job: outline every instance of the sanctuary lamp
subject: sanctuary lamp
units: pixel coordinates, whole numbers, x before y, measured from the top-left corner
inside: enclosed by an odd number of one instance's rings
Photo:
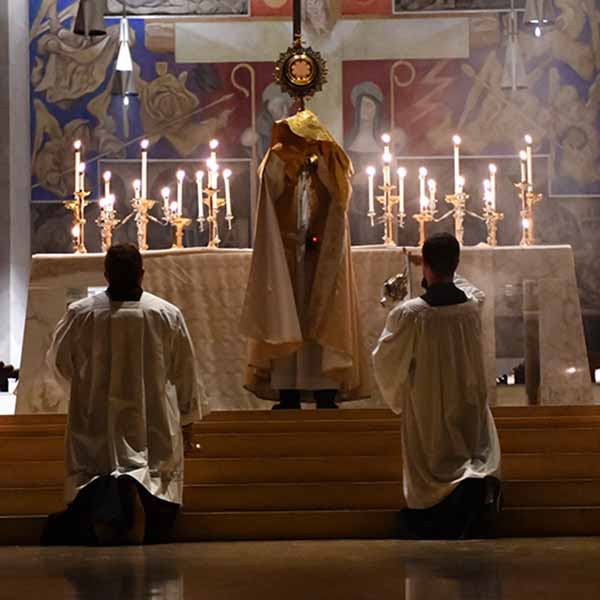
[[[383,166],[382,170],[383,184],[377,187],[383,193],[375,198],[382,205],[383,215],[377,219],[377,223],[384,223],[384,229],[383,242],[385,246],[392,247],[396,246],[395,236],[396,232],[395,224],[397,211],[398,225],[403,229],[406,215],[404,198],[405,188],[406,169],[401,167],[396,170],[398,186],[392,184],[392,169],[393,157],[390,151],[391,138],[389,134],[385,134],[381,137],[384,144],[384,151],[382,156]],[[376,219],[374,180],[377,171],[374,166],[369,166],[366,171],[368,176],[368,189],[369,199],[367,216],[370,218],[371,226],[375,226]]]

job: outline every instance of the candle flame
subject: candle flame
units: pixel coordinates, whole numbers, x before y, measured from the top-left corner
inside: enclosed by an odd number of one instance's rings
[[[218,146],[219,145],[219,141],[215,139],[214,139],[209,142],[209,146],[211,150],[215,150]]]
[[[185,177],[185,171],[181,170],[178,170],[176,174],[178,181],[182,182]]]
[[[425,178],[426,177],[428,172],[426,168],[425,167],[421,167],[419,170],[419,176],[423,178]]]
[[[374,176],[376,172],[376,171],[375,167],[371,166],[368,166],[366,170],[367,174],[370,176]]]
[[[232,171],[229,169],[225,169],[223,172],[223,177],[227,179],[228,178],[232,175]]]
[[[170,194],[170,188],[166,187],[163,187],[161,191],[161,194],[164,200],[166,200],[169,198]]]
[[[86,166],[84,162],[81,162],[79,166],[79,172],[82,173],[85,171]]]
[[[109,182],[110,181],[112,176],[111,171],[105,171],[103,174],[103,179],[105,182]]]
[[[524,137],[526,145],[532,145],[533,141],[532,136],[528,134]]]
[[[527,155],[526,151],[522,150],[519,154],[521,161],[526,161],[527,159]]]
[[[384,162],[387,164],[391,163],[392,161],[392,157],[391,153],[387,152],[385,152],[382,157]]]
[[[80,150],[82,146],[82,144],[81,140],[76,140],[73,145],[75,149],[76,150]]]
[[[406,168],[402,167],[400,167],[399,169],[398,167],[397,173],[399,177],[404,178],[407,176],[407,172]]]
[[[389,144],[391,141],[391,137],[388,133],[384,133],[381,138],[384,143],[385,144]]]
[[[78,225],[72,226],[71,233],[73,237],[78,238],[80,234],[80,226]]]
[[[134,189],[137,190],[141,189],[141,182],[139,179],[135,179],[137,180],[134,180],[133,185]]]
[[[522,225],[524,229],[528,229],[529,227],[529,219],[525,218],[522,221]]]
[[[430,190],[431,191],[435,191],[437,186],[436,181],[432,179],[429,179],[428,182],[428,187]]]
[[[142,150],[147,150],[149,146],[149,142],[147,139],[143,139],[145,140],[142,140],[140,145],[141,145]]]
[[[452,139],[453,143],[457,146],[461,144],[462,140],[460,136],[458,135],[454,135]]]
[[[177,202],[173,201],[170,205],[170,209],[172,212],[176,212],[178,208],[178,206]]]
[[[490,164],[489,167],[489,172],[492,174],[496,174],[497,172],[497,166],[494,164]]]
[[[202,170],[198,170],[195,175],[197,181],[201,181],[202,180],[204,176],[204,172]]]

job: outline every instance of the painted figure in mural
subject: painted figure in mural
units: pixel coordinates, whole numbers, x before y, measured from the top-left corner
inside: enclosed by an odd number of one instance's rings
[[[129,13],[138,14],[198,14],[202,15],[219,14],[248,14],[248,0],[126,0],[125,4]],[[122,14],[124,1],[120,0],[109,0],[108,7],[108,12],[112,14]]]
[[[246,147],[251,147],[254,142],[257,146],[258,161],[261,161],[269,148],[271,141],[272,128],[274,123],[289,116],[293,108],[294,102],[288,94],[282,91],[280,87],[275,83],[271,83],[263,89],[262,98],[262,107],[256,121],[256,132],[249,127],[242,133],[241,140],[242,145]]]
[[[358,302],[350,253],[350,239],[347,214],[351,193],[352,164],[346,154],[312,112],[306,110],[274,125],[271,146],[261,166],[261,182],[253,258],[241,322],[241,332],[248,340],[248,363],[246,387],[259,397],[279,402],[274,408],[299,409],[302,401],[316,402],[318,408],[336,408],[336,402],[360,398],[366,394],[366,357],[360,344]]]
[[[370,81],[363,81],[352,88],[351,99],[354,110],[354,121],[353,128],[348,137],[348,151],[362,154],[379,152],[381,144],[381,125],[383,101],[383,94],[379,86]]]

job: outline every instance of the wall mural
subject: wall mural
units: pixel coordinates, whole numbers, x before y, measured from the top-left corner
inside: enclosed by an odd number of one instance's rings
[[[351,223],[354,244],[379,243],[380,232],[369,228],[366,217],[366,167],[381,154],[380,135],[386,130],[392,132],[397,157],[414,176],[419,164],[426,163],[435,171],[441,189],[451,186],[450,138],[457,130],[461,133],[472,202],[480,202],[479,185],[491,156],[501,167],[500,207],[507,213],[518,208],[511,181],[518,177],[515,156],[525,132],[534,136],[538,184],[548,197],[540,211],[540,236],[544,243],[571,243],[575,248],[582,302],[589,316],[600,306],[600,241],[597,235],[600,217],[600,0],[556,0],[558,22],[538,40],[529,28],[521,26],[519,36],[528,87],[513,92],[502,87],[506,52],[507,17],[504,13],[469,16],[469,58],[382,59],[378,57],[342,61],[341,90],[343,117],[343,141],[357,168]],[[292,111],[292,101],[272,83],[272,63],[253,61],[242,51],[238,61],[210,62],[211,48],[194,41],[201,63],[177,63],[175,49],[176,25],[173,20],[129,19],[138,95],[127,107],[114,93],[114,64],[118,43],[118,18],[107,18],[108,35],[87,40],[70,32],[76,4],[73,0],[30,0],[33,242],[35,252],[61,251],[68,247],[68,215],[58,203],[72,192],[72,143],[77,138],[84,142],[94,200],[98,197],[99,169],[110,168],[122,182],[126,196],[126,180],[139,157],[139,140],[146,135],[150,141],[150,187],[157,192],[181,162],[191,175],[199,161],[206,157],[208,140],[220,138],[219,156],[234,163],[236,199],[243,217],[227,245],[249,245],[249,216],[256,189],[254,173],[268,145],[272,123]],[[490,2],[375,0],[342,0],[339,9],[333,0],[309,0],[303,9],[307,28],[323,49],[345,18],[376,17],[394,22],[393,10],[478,8]],[[168,0],[127,0],[133,11],[156,11],[192,14],[251,14],[242,24],[231,21],[232,31],[264,16],[290,15],[290,0]],[[508,216],[501,228],[500,243],[514,243],[519,233],[510,228]],[[480,223],[467,223],[467,244],[483,240]],[[401,241],[415,244],[415,230],[408,226]],[[202,243],[198,232],[187,231],[186,244]],[[156,244],[169,245],[169,236],[156,233]],[[110,0],[109,10],[120,13],[121,2]],[[418,55],[433,51],[428,39]],[[272,47],[273,60],[283,48]]]
[[[119,15],[123,13],[124,4],[128,15],[176,15],[180,16],[187,15],[247,15],[249,8],[249,0],[127,0],[123,2],[119,0],[108,0],[107,9],[107,15]]]

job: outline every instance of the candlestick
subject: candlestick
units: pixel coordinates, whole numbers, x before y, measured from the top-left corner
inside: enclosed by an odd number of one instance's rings
[[[526,169],[527,154],[526,151],[520,151],[519,155],[521,163],[521,181],[527,183],[528,183]]]
[[[369,166],[366,170],[368,177],[368,215],[371,219],[371,223],[373,224],[373,218],[375,214],[374,201],[374,178],[376,171],[375,167]]]
[[[80,172],[81,150],[82,144],[80,140],[76,140],[74,143],[75,155],[75,182],[74,189],[75,193],[80,192]]]
[[[179,169],[176,174],[177,180],[177,213],[180,217],[182,215],[183,203],[183,181],[185,177],[185,171]]]
[[[531,135],[525,135],[526,151],[527,173],[527,182],[531,189],[533,185],[532,156],[532,145],[533,141]]]
[[[399,213],[404,216],[405,213],[405,179],[407,175],[407,171],[404,167],[400,167],[397,171],[398,179],[399,201]]]
[[[197,196],[198,208],[198,219],[204,219],[204,210],[203,191],[203,187],[204,171],[197,171],[196,174]]]
[[[141,156],[141,192],[142,198],[147,198],[147,153],[149,142],[146,138],[140,143],[142,151]]]
[[[494,163],[489,165],[490,181],[490,203],[493,209],[496,210],[496,179],[497,167]]]
[[[100,213],[95,223],[100,227],[102,247],[103,252],[107,252],[112,244],[112,236],[114,228],[120,223],[114,210],[115,200],[115,196],[112,194],[100,199]]]
[[[84,191],[85,189],[85,174],[86,164],[82,161],[79,165],[79,172],[80,178],[79,187],[79,191]]]
[[[430,179],[428,182],[428,186],[430,197],[430,203],[431,207],[435,207],[436,203],[436,195],[437,185],[435,181],[436,180]]]
[[[139,199],[140,198],[141,190],[141,180],[137,179],[133,181],[134,195],[135,199]]]
[[[163,187],[161,191],[161,195],[163,200],[163,209],[165,213],[169,210],[170,187]]]
[[[455,195],[462,191],[459,184],[460,170],[460,145],[462,141],[460,135],[454,135],[452,139],[454,146],[454,171],[455,191]]]
[[[232,173],[230,169],[225,169],[223,172],[223,176],[225,188],[226,208],[226,218],[230,219],[232,215],[231,207],[230,184],[230,177]],[[229,229],[231,229],[231,225],[229,221]]]
[[[103,173],[104,187],[104,197],[108,199],[111,195],[110,190],[110,184],[112,175],[110,171],[106,171]]]

